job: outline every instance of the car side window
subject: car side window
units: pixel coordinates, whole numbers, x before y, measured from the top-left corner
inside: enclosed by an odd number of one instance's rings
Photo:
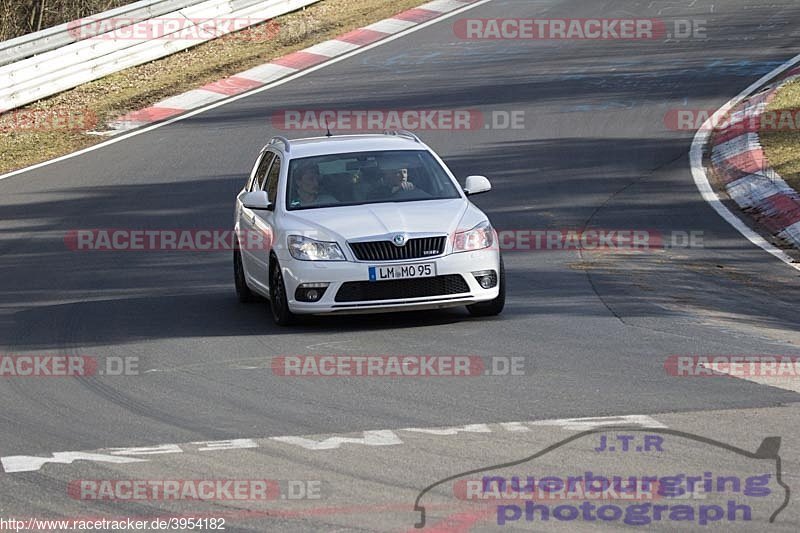
[[[245,192],[251,192],[255,176],[256,170],[254,167],[250,172],[250,173],[245,184],[244,189]],[[257,163],[260,163],[260,160],[257,160]]]
[[[265,152],[264,156],[263,156],[255,173],[254,179],[250,189],[251,192],[254,191],[262,190],[268,170],[275,156],[274,152]]]
[[[278,182],[281,168],[281,160],[280,156],[276,156],[269,171],[267,176],[265,189],[268,195],[268,200],[274,205],[276,201],[277,197]]]

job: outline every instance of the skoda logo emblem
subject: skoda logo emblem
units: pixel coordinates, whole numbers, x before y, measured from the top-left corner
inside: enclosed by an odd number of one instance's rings
[[[400,247],[405,245],[407,240],[407,236],[404,234],[397,234],[393,237],[392,241],[394,245]]]

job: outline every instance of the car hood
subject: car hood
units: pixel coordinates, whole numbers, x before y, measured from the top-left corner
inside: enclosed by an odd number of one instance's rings
[[[398,232],[417,233],[444,233],[451,234],[459,230],[468,229],[486,217],[469,202],[460,198],[454,199],[368,204],[304,210],[287,213],[284,227],[289,231],[313,232],[307,235],[320,240],[331,240],[344,241]]]

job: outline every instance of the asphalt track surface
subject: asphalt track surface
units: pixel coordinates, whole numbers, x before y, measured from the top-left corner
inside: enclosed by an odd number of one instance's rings
[[[418,490],[450,474],[520,456],[571,434],[558,426],[525,432],[464,433],[447,437],[420,433],[395,446],[347,445],[325,452],[268,440],[277,436],[321,435],[580,417],[648,415],[671,428],[701,433],[754,451],[764,435],[783,436],[783,469],[787,483],[798,479],[796,392],[735,379],[691,379],[668,376],[663,363],[672,354],[800,354],[799,273],[750,244],[702,201],[692,180],[687,156],[694,131],[668,131],[662,117],[672,108],[716,109],[754,80],[797,54],[800,5],[791,1],[662,2],[504,1],[497,0],[271,89],[89,153],[0,181],[0,354],[67,354],[139,358],[140,376],[0,380],[0,457],[58,452],[249,438],[265,446],[206,455],[186,447],[181,454],[153,454],[144,462],[120,465],[88,461],[48,465],[35,472],[0,473],[0,516],[154,515],[249,508],[260,512],[232,518],[227,530],[400,530],[412,528],[417,515],[409,511]],[[474,319],[461,309],[413,314],[313,319],[289,330],[274,327],[264,304],[240,305],[233,294],[230,254],[223,252],[73,252],[64,245],[65,233],[78,228],[230,228],[233,202],[261,146],[275,132],[268,117],[284,109],[468,109],[525,112],[525,129],[424,132],[424,140],[440,154],[457,176],[486,174],[495,190],[474,200],[501,230],[616,228],[703,232],[703,247],[640,253],[506,252],[509,297],[505,313],[494,319]],[[68,498],[65,484],[76,479],[253,478],[323,480],[332,511],[295,515],[267,514],[260,503],[91,502]],[[526,375],[444,379],[289,378],[272,375],[269,362],[277,355],[330,354],[442,354],[525,357]],[[677,41],[464,41],[453,35],[452,22],[464,17],[705,19],[708,38]],[[798,530],[798,513],[791,505],[775,529]],[[613,524],[584,524],[580,527],[613,529]],[[320,502],[302,501],[298,508],[320,507]]]

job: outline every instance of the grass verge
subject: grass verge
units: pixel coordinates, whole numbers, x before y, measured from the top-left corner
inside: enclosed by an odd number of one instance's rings
[[[119,72],[7,113],[0,117],[0,174],[54,158],[101,142],[106,139],[85,132],[127,113],[146,107],[163,99],[254,67],[291,52],[302,49],[422,4],[428,0],[324,0],[305,9],[279,17],[265,24],[278,29],[270,39],[248,39],[246,33],[231,34],[155,61]],[[263,28],[256,27],[243,31],[259,35],[267,33]]]
[[[773,169],[777,171],[786,182],[796,190],[800,192],[800,113],[796,113],[800,108],[800,79],[789,83],[780,89],[768,107],[766,113],[773,113],[777,117],[775,127],[762,126],[759,136],[767,158]],[[792,118],[792,124],[780,121]]]

